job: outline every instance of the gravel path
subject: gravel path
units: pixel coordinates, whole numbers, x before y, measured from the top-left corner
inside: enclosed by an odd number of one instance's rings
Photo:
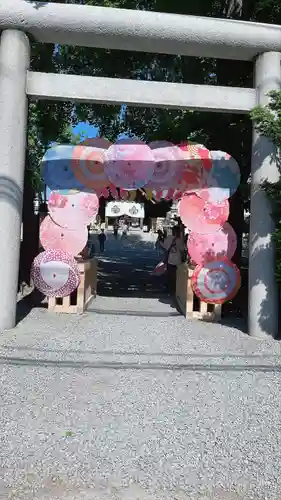
[[[0,430],[0,498],[19,500],[167,500],[281,500],[281,393],[280,389],[281,347],[277,342],[252,340],[238,330],[226,326],[185,321],[164,298],[98,298],[94,306],[97,312],[78,317],[49,314],[46,310],[35,309],[14,330],[4,333],[0,340],[1,423]],[[143,249],[143,263],[150,257],[146,245]],[[127,249],[125,253],[129,259],[135,251]],[[109,247],[106,259],[113,258]]]

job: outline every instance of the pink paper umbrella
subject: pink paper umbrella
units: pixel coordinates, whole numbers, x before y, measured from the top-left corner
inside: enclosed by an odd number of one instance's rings
[[[227,153],[220,151],[211,151],[212,167],[205,177],[203,189],[197,192],[198,196],[211,203],[221,202],[231,197],[237,189],[240,183],[240,169],[236,160]]]
[[[47,216],[42,222],[40,226],[40,240],[42,245],[45,250],[54,250],[56,249],[64,251],[75,256],[79,254],[83,250],[86,245],[88,237],[88,232],[86,226],[82,224],[75,229],[62,228],[53,221],[50,216]]]
[[[203,264],[208,261],[214,260],[223,257],[227,257],[231,259],[235,252],[237,244],[237,238],[235,232],[230,224],[226,222],[222,228],[215,232],[210,234],[190,233],[188,240],[188,250],[191,260],[197,264]]]
[[[128,190],[134,190],[142,187],[150,181],[154,172],[155,164],[153,153],[149,147],[143,142],[137,139],[126,138],[118,141],[107,150],[105,168],[106,175],[112,184],[118,187]]]
[[[189,141],[187,141],[179,146],[183,153],[185,161],[184,169],[181,176],[178,180],[178,185],[177,187],[183,191],[194,192],[200,189],[204,186],[204,179],[207,174],[210,170],[212,165],[211,160],[211,156],[210,152],[207,148],[202,145],[197,144]]]
[[[184,156],[180,148],[169,142],[165,141],[154,141],[149,144],[154,156],[155,161],[156,163],[154,173],[150,181],[147,185],[147,188],[157,190],[158,192],[163,190],[177,187],[179,178],[181,178],[185,163]]]
[[[207,262],[203,265],[199,265],[196,267],[192,277],[192,286],[194,292],[203,302],[217,304],[221,304],[232,299],[235,296],[239,289],[241,284],[241,279],[239,270],[227,257],[220,259]]]
[[[52,192],[50,195],[48,204],[50,216],[59,226],[71,229],[75,229],[81,226],[89,224],[92,218],[97,215],[99,207],[99,200],[96,194],[92,193],[84,193],[84,192],[66,195],[66,196]]]
[[[212,233],[219,230],[225,223],[229,215],[229,204],[227,200],[219,204],[209,204],[192,192],[184,195],[179,202],[178,207],[179,216],[186,227],[191,231],[204,234]]]
[[[80,285],[80,273],[77,263],[71,255],[65,252],[58,250],[48,250],[41,253],[34,259],[31,270],[31,278],[36,288],[48,297],[64,297],[69,295]]]

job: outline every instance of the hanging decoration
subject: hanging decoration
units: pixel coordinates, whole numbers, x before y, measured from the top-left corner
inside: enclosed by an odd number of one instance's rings
[[[72,162],[74,146],[68,145],[58,145],[48,149],[43,157],[41,164],[42,175],[47,186],[50,190],[63,191],[65,195],[71,190],[80,191],[84,189],[84,185],[75,176],[72,167]]]
[[[119,194],[117,188],[112,184],[110,184],[109,189],[110,195],[116,200],[120,199],[119,198]]]
[[[79,182],[84,186],[86,190],[91,191],[99,192],[108,186],[108,179],[106,176],[105,171],[106,149],[95,146],[87,146],[83,144],[74,147],[72,158],[71,167],[78,182]]]
[[[196,146],[196,154],[194,155],[194,146],[190,147],[187,143],[183,148],[186,152],[186,164],[180,184],[181,188],[185,188],[178,206],[179,214],[183,222],[191,231],[188,240],[188,252],[192,261],[197,264],[192,279],[194,293],[204,302],[221,304],[233,298],[239,290],[241,280],[239,270],[230,260],[235,253],[237,244],[237,237],[232,227],[227,221],[229,214],[229,199],[238,188],[240,180],[240,170],[236,161],[227,153],[220,151],[209,151],[202,146]],[[189,155],[196,157],[190,162]]]
[[[153,175],[146,187],[150,189],[161,190],[173,188],[177,187],[179,179],[184,169],[185,161],[184,156],[180,148],[167,141],[154,141],[149,144],[154,156],[155,166]]]
[[[226,256],[225,258],[213,260],[197,266],[194,271],[192,278],[192,284],[194,292],[201,300],[207,303],[217,304],[221,304],[232,299],[239,290],[241,282],[240,273],[237,267]]]
[[[189,235],[188,242],[188,252],[192,261],[198,264],[203,264],[206,262],[225,257],[232,258],[235,252],[237,244],[237,238],[235,232],[230,224],[227,221],[218,231],[207,234],[202,234],[193,232]]]
[[[211,204],[206,202],[194,193],[188,193],[183,195],[178,205],[178,212],[182,221],[189,230],[205,234],[212,233],[219,230],[227,220],[229,215],[229,203],[226,199],[223,203]]]
[[[87,243],[88,233],[86,225],[80,224],[74,229],[70,229],[66,227],[63,228],[55,223],[50,216],[45,217],[40,226],[40,239],[42,247],[46,250],[61,250],[73,255],[77,255],[83,250]]]
[[[195,192],[198,190],[203,188],[204,184],[204,179],[207,174],[210,170],[212,165],[211,160],[211,155],[209,150],[202,145],[196,144],[189,141],[184,142],[179,145],[185,160],[184,167],[183,171],[181,175],[178,179],[178,188],[183,192]]]
[[[31,278],[35,286],[40,292],[49,297],[64,297],[69,295],[80,285],[80,275],[78,266],[72,255],[60,250],[55,250],[51,249],[41,253],[34,259],[31,271]]]
[[[75,259],[86,243],[87,235],[87,224],[97,215],[99,207],[99,197],[112,198],[116,201],[107,204],[111,209],[136,217],[144,216],[144,206],[135,203],[137,188],[153,203],[163,200],[179,200],[178,210],[181,220],[190,231],[188,249],[191,258],[197,265],[193,275],[193,290],[204,302],[221,303],[233,297],[240,286],[240,276],[239,271],[230,260],[235,253],[237,240],[234,230],[227,221],[229,214],[229,199],[236,191],[240,182],[240,169],[234,158],[222,151],[210,151],[204,146],[188,140],[177,146],[167,141],[157,141],[147,144],[137,139],[123,138],[112,144],[106,139],[98,137],[85,140],[76,146],[68,145],[59,145],[51,147],[45,154],[42,160],[42,170],[45,182],[51,192],[48,205],[50,214],[42,223],[40,229],[40,239],[45,252],[39,254],[34,261],[32,271],[35,286],[48,296],[64,296],[74,290],[79,284],[79,272]]]
[[[221,202],[231,197],[237,189],[240,183],[240,171],[239,166],[235,159],[225,152],[219,151],[210,151],[212,163],[211,168],[205,177],[203,189],[197,193],[201,197],[205,200],[211,203]]]
[[[61,195],[53,191],[50,195],[48,203],[49,212],[52,218],[59,226],[71,229],[75,229],[81,226],[89,224],[93,217],[97,215],[99,207],[99,200],[96,194],[92,193],[86,193],[82,192],[68,195]]]
[[[109,148],[106,153],[105,172],[107,177],[112,184],[118,187],[128,190],[134,190],[142,187],[149,182],[153,175],[155,167],[155,163],[154,156],[150,147],[140,140],[127,138],[118,141]]]

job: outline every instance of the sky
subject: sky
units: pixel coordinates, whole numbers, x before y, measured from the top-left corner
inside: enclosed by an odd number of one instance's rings
[[[98,128],[91,125],[87,122],[80,122],[80,123],[76,125],[73,129],[73,133],[82,136],[82,138],[92,138],[97,136],[98,134]]]
[[[96,137],[99,133],[99,128],[91,125],[87,122],[81,122],[74,127],[73,128],[73,133],[81,136],[81,139],[86,138],[91,138]],[[117,137],[119,138],[123,138],[127,136],[126,134],[121,134]]]
[[[91,138],[96,137],[99,133],[99,128],[91,125],[87,122],[80,122],[74,127],[73,128],[73,133],[81,136],[81,138]],[[124,117],[124,115],[126,110],[126,106],[124,104],[122,107],[121,105],[120,117],[121,121]],[[118,137],[120,138],[125,137],[126,137],[126,134],[120,134]]]

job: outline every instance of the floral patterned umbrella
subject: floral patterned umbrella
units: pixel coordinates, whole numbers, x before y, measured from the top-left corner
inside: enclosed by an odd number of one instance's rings
[[[226,256],[231,259],[235,252],[237,244],[237,238],[235,232],[230,224],[227,221],[220,230],[207,234],[203,234],[191,232],[188,239],[188,250],[191,260],[197,264],[203,264],[208,261],[217,259]]]
[[[95,215],[97,215],[99,207],[99,200],[96,194],[92,193],[86,193],[82,192],[68,195],[62,195],[52,192],[50,195],[48,204],[50,216],[59,226],[71,229],[75,229],[82,225],[87,225]]]
[[[184,156],[180,148],[169,142],[165,141],[154,141],[149,144],[154,156],[155,162],[155,169],[152,177],[146,187],[149,189],[154,189],[158,191],[177,187],[179,178],[181,178],[185,163],[184,160]]]
[[[213,204],[208,203],[193,193],[184,193],[178,205],[178,212],[181,219],[185,226],[191,231],[205,234],[212,233],[219,230],[224,225],[228,218],[229,214],[229,204],[227,200],[221,203]]]
[[[105,168],[106,175],[112,184],[118,187],[128,190],[134,190],[142,187],[149,182],[153,175],[155,167],[155,163],[153,154],[149,146],[140,140],[127,138],[118,141],[107,150]]]
[[[73,255],[74,256],[78,255],[85,247],[88,239],[88,234],[87,227],[81,224],[74,229],[63,228],[55,223],[50,216],[45,217],[40,226],[40,240],[42,245],[45,250],[61,250]]]
[[[78,266],[73,257],[69,254],[60,250],[47,250],[47,251],[40,253],[33,261],[31,272],[31,278],[36,288],[48,297],[64,297],[69,295],[80,285],[80,274]]]

